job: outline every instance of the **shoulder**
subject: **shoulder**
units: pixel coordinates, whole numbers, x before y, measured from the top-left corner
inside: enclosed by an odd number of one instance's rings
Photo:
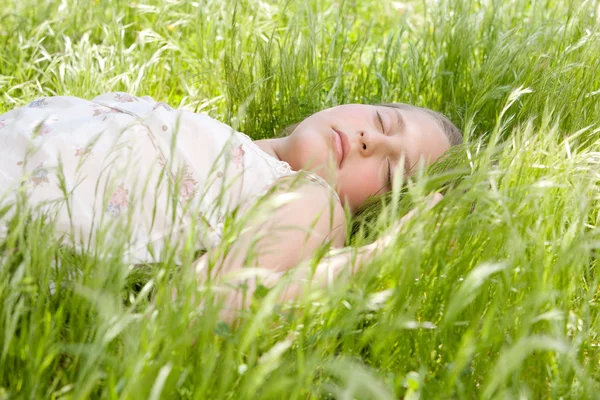
[[[283,177],[283,187],[278,190],[290,195],[289,198],[276,214],[281,223],[307,228],[318,237],[322,237],[324,241],[331,240],[334,247],[343,246],[346,238],[346,214],[336,194],[330,187],[302,177]]]
[[[279,271],[284,271],[311,257],[324,245],[334,247],[343,247],[346,237],[345,214],[341,204],[328,188],[315,183],[296,180],[291,177],[282,177],[271,189],[270,193],[262,197],[245,215],[244,228],[237,237],[228,258],[230,265],[246,265],[248,253],[255,255],[252,264]]]
[[[341,216],[344,216],[343,208],[335,192],[330,188],[309,180],[308,182],[302,182],[296,190],[306,202],[307,205],[310,204],[317,208],[322,207],[327,207],[332,209],[332,211]]]

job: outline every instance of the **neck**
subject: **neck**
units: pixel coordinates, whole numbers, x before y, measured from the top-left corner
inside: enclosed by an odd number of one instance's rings
[[[327,181],[333,188],[337,188],[337,176],[334,171],[338,171],[335,167],[327,168],[323,165],[317,168],[312,168],[309,166],[298,164],[297,154],[295,158],[294,146],[290,143],[289,136],[286,137],[269,139],[258,140],[254,142],[259,148],[268,154],[281,161],[287,162],[294,171],[297,171],[302,169],[316,174]]]
[[[258,140],[254,142],[259,148],[268,154],[281,161],[287,161],[285,155],[284,146],[285,142],[284,142],[286,138],[274,138],[272,139],[266,139]]]
[[[330,175],[336,168],[330,168],[327,174],[328,169],[323,165],[316,168],[310,165],[300,165],[298,162],[298,158],[296,153],[288,135],[287,137],[277,138],[258,140],[254,142],[261,150],[281,161],[287,162],[294,171],[305,170],[317,174],[334,186],[338,176]]]

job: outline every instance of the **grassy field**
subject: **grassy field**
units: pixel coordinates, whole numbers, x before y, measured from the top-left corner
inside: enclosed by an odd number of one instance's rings
[[[255,138],[270,137],[313,112],[340,103],[408,102],[446,113],[464,131],[468,145],[455,156],[456,168],[419,177],[408,184],[405,199],[417,199],[445,184],[445,201],[406,225],[395,244],[363,268],[357,276],[326,291],[313,291],[299,300],[296,308],[279,308],[270,294],[256,299],[238,324],[230,327],[219,322],[216,310],[197,307],[202,296],[184,272],[192,257],[180,267],[172,263],[133,268],[113,258],[75,253],[53,239],[52,224],[21,210],[0,250],[0,398],[299,398],[379,399],[408,398],[596,398],[600,394],[599,279],[596,274],[600,243],[600,3],[596,1],[514,0],[385,1],[135,0],[0,0],[0,113],[39,97],[57,94],[90,98],[108,91],[122,90],[213,115]],[[374,233],[391,223],[399,208],[392,202],[374,222]]]

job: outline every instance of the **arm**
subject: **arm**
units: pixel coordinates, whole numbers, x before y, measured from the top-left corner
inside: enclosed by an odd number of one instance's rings
[[[293,299],[300,295],[307,283],[321,287],[327,287],[343,271],[349,267],[352,274],[376,253],[387,246],[396,236],[398,231],[404,222],[413,216],[416,210],[411,211],[399,221],[395,228],[372,244],[358,248],[343,247],[346,237],[344,211],[338,201],[332,202],[329,191],[317,185],[304,185],[297,190],[298,197],[272,212],[266,221],[250,224],[239,237],[226,255],[220,258],[211,252],[204,255],[195,265],[201,281],[207,281],[211,256],[215,261],[210,271],[210,277],[218,282],[223,280],[228,283],[245,284],[246,290],[232,288],[225,296],[226,300],[223,318],[229,320],[248,302],[257,286],[255,279],[249,279],[242,267],[261,267],[261,284],[271,288],[292,268],[296,267],[293,272],[293,279],[286,284],[279,296],[282,301]],[[320,260],[314,269],[306,261],[311,259],[317,249],[324,244],[326,240],[330,240],[332,250]],[[433,205],[441,199],[441,195],[435,195],[428,204]]]
[[[359,268],[390,245],[394,241],[403,225],[415,216],[420,209],[414,208],[406,214],[385,234],[380,237],[374,242],[368,245],[356,248],[351,247],[335,248],[322,258],[314,269],[306,263],[297,266],[298,271],[294,272],[294,280],[288,283],[285,288],[280,297],[281,300],[288,300],[293,299],[300,295],[307,282],[311,285],[323,288],[331,285],[342,272],[347,271],[353,274],[357,272]],[[428,197],[425,208],[430,209],[442,200],[443,196],[439,193],[435,193]],[[281,276],[280,274],[273,282],[273,286]]]

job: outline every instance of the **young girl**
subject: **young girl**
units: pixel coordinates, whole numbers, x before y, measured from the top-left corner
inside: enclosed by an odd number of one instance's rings
[[[389,191],[396,174],[410,175],[419,163],[429,164],[463,139],[460,132],[447,118],[433,111],[407,105],[343,105],[318,112],[299,123],[287,137],[255,141],[206,115],[174,109],[164,103],[123,93],[108,93],[89,101],[72,97],[39,98],[25,107],[0,115],[0,203],[13,204],[20,195],[52,217],[59,235],[88,250],[96,249],[116,238],[116,225],[125,225],[129,234],[119,238],[126,241],[126,261],[137,263],[161,261],[170,245],[180,250],[190,241],[197,251],[214,249],[221,241],[226,222],[241,219],[270,192],[280,193],[269,204],[268,217],[248,222],[226,255],[216,256],[209,251],[198,265],[207,266],[210,259],[220,258],[221,271],[231,271],[246,265],[251,251],[255,264],[280,274],[308,258],[326,241],[336,248],[343,248],[346,238],[346,209],[356,211],[369,197]],[[322,263],[339,270],[350,258],[347,252],[328,257]],[[380,241],[358,253],[367,256],[384,242]]]

